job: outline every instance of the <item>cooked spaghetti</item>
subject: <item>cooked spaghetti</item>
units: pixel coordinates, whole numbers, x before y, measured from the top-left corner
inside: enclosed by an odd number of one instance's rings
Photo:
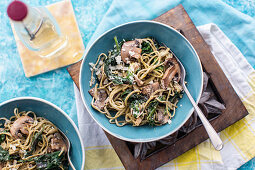
[[[96,82],[94,76],[94,72],[98,81],[95,85],[89,92],[93,98],[91,103],[92,107],[103,114],[108,118],[110,123],[114,123],[118,126],[122,126],[126,124],[131,124],[134,126],[140,126],[145,124],[156,125],[161,125],[167,123],[171,124],[171,118],[174,117],[178,101],[182,96],[183,89],[179,83],[180,79],[180,66],[169,48],[164,45],[160,45],[156,40],[149,38],[131,40],[118,42],[117,37],[114,37],[115,42],[114,49],[109,51],[108,55],[104,53],[100,54],[95,64],[89,63],[91,67],[91,76],[90,87]]]
[[[66,158],[67,148],[61,135],[57,127],[45,118],[41,117],[37,117],[35,113],[30,111],[26,112],[27,111],[19,112],[16,107],[14,110],[14,115],[10,119],[4,118],[0,118],[1,123],[3,121],[5,122],[0,127],[0,169],[41,169],[68,169],[68,163]]]

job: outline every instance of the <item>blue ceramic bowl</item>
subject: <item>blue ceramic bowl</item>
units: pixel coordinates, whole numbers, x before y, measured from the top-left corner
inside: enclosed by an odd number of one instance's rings
[[[135,21],[118,26],[106,32],[97,39],[85,53],[85,57],[81,65],[80,76],[80,88],[83,101],[90,114],[99,125],[106,131],[112,135],[123,140],[134,142],[147,142],[157,140],[166,137],[176,131],[189,119],[194,109],[185,93],[183,98],[179,101],[175,116],[172,120],[172,123],[154,127],[147,125],[139,127],[134,127],[131,125],[126,125],[123,127],[119,127],[114,124],[110,124],[105,116],[92,108],[90,104],[92,99],[88,91],[90,89],[89,85],[90,77],[90,67],[88,63],[92,62],[95,63],[99,54],[103,52],[106,53],[113,48],[114,42],[113,37],[116,36],[119,40],[126,39],[130,39],[150,37],[154,37],[158,42],[162,42],[171,49],[184,65],[187,75],[186,74],[187,87],[193,97],[197,102],[201,95],[203,83],[203,77],[201,64],[198,56],[195,50],[185,37],[174,29],[164,24],[152,21]]]
[[[71,143],[71,147],[70,154],[72,163],[73,163],[77,170],[82,170],[84,169],[85,159],[85,153],[84,148],[81,137],[79,133],[78,129],[75,124],[71,119],[65,112],[55,105],[45,100],[39,98],[29,97],[21,97],[19,98],[15,98],[7,101],[0,104],[0,117],[4,117],[9,118],[14,115],[14,108],[19,108],[19,111],[31,111],[35,112],[37,116],[43,117],[47,119],[57,126],[60,130],[64,132],[70,141]]]

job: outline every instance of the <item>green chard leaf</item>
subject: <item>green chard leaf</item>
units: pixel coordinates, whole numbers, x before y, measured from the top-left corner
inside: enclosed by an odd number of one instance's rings
[[[10,156],[8,151],[4,150],[0,145],[0,162],[2,162],[10,160]]]
[[[59,155],[61,151],[57,151],[55,152],[54,152],[46,154],[40,156],[34,157],[26,161],[34,161],[36,163],[37,169],[42,170],[53,170],[57,169],[55,170],[61,169],[58,167],[62,164],[66,165],[64,164],[67,164],[62,161],[66,161],[64,159],[64,154]]]
[[[5,134],[1,134],[0,137],[0,144],[5,141],[6,137],[6,135]],[[2,131],[5,132],[7,131]]]
[[[155,98],[154,100],[149,103],[148,108],[148,114],[149,114],[147,118],[147,120],[148,120],[150,125],[154,125],[155,123],[154,119],[153,121],[153,116],[159,103]]]
[[[153,52],[153,50],[149,43],[145,42],[142,42],[141,46],[142,44],[142,55],[144,53],[148,54],[152,52]]]
[[[146,42],[142,42],[141,46],[142,44],[142,54],[144,53],[148,53],[146,54],[153,52],[153,50],[150,45],[150,44]],[[150,38],[153,40],[154,44],[157,49],[161,46],[160,45],[153,37],[147,37]]]
[[[41,140],[42,140],[42,135],[44,128],[43,126],[42,130],[36,133],[35,134],[32,139],[31,146],[29,149],[31,150],[29,151],[25,154],[26,157],[32,155],[33,152],[36,148],[37,143]]]
[[[11,160],[20,160],[21,159],[19,155],[18,154],[14,154],[10,155],[9,152],[10,151],[4,150],[0,145],[0,162],[5,162]]]
[[[106,58],[104,62],[105,62],[104,71],[107,77],[115,84],[124,84],[124,83],[128,84],[132,84],[133,82],[133,80],[129,77],[127,78],[116,75],[111,73],[110,68],[111,65],[115,65],[118,63],[114,63],[117,61],[115,61],[115,57],[109,56],[111,57]]]
[[[165,101],[166,100],[166,96],[164,95],[160,96],[157,98],[162,101]]]
[[[121,95],[122,100],[124,101],[126,97],[129,93],[131,93],[132,90],[130,89],[126,89]]]

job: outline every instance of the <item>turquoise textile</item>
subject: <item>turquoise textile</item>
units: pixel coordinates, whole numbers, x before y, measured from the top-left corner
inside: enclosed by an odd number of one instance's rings
[[[72,0],[75,13],[82,36],[85,45],[106,30],[121,23],[141,19],[152,19],[165,12],[181,2],[195,24],[197,26],[212,22],[216,23],[241,51],[254,68],[255,66],[255,16],[255,0],[249,0],[184,0],[180,1],[174,0],[134,0],[130,1],[126,0]],[[75,104],[74,93],[71,79],[65,68],[60,69],[41,75],[31,78],[26,78],[22,66],[16,47],[16,44],[10,26],[10,24],[5,11],[8,4],[12,0],[1,0],[0,3],[0,89],[0,102],[16,97],[23,96],[31,96],[43,98],[57,105],[70,115],[73,120],[77,123],[76,109]],[[47,5],[60,0],[23,0],[32,5]],[[255,169],[255,159],[253,159],[240,168],[242,169]]]

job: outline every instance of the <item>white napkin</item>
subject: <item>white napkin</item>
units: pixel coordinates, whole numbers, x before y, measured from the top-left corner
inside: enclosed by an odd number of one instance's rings
[[[249,94],[253,95],[252,87],[249,84],[249,77],[255,71],[246,60],[239,50],[237,48],[215,24],[208,24],[197,28],[210,48],[213,54],[240,98],[245,99]],[[86,169],[110,169],[123,168],[116,155],[113,151],[111,156],[108,152],[100,152],[99,150],[109,149],[113,150],[108,140],[103,131],[90,116],[84,106],[79,92],[76,86],[74,85],[78,118],[78,125],[84,142],[86,155]],[[197,165],[203,169],[214,169],[237,168],[250,159],[244,157],[237,147],[228,141],[224,141],[224,149],[220,152],[216,152],[213,157],[212,154],[206,154],[202,151],[209,141],[207,140],[204,144],[200,144],[200,153],[196,153],[201,157]],[[176,163],[178,167],[178,161],[173,161],[158,169],[163,169],[167,167],[167,169],[175,169]],[[108,158],[112,159],[115,158],[115,162],[109,162]],[[211,147],[210,152],[215,152]],[[94,152],[90,151],[94,149]],[[92,160],[96,158],[96,161]],[[219,155],[215,157],[218,153]],[[192,166],[186,168],[191,168]]]

